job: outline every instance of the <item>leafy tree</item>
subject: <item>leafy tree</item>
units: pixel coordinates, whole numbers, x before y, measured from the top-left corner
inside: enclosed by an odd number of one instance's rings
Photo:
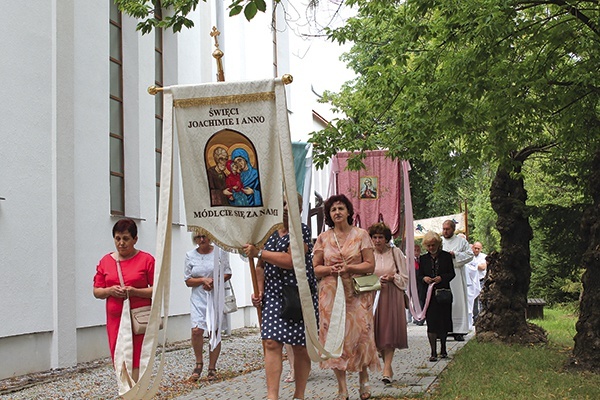
[[[497,217],[491,206],[489,192],[495,169],[486,164],[476,173],[470,183],[468,194],[464,197],[470,200],[469,213],[469,238],[471,242],[480,241],[483,245],[483,249],[484,253],[488,254],[495,250],[499,250],[500,237],[495,225]]]
[[[151,32],[154,27],[169,29],[173,29],[174,32],[179,32],[183,27],[192,28],[194,25],[193,21],[187,17],[191,12],[195,11],[200,0],[114,0],[120,10],[133,17],[141,20],[136,28],[144,34]],[[229,15],[234,16],[239,14],[243,11],[245,17],[249,21],[255,17],[258,11],[266,12],[266,4],[265,0],[231,0]],[[160,18],[156,17],[154,11],[159,6],[170,13]],[[277,4],[281,0],[275,0]]]
[[[532,224],[535,234],[532,244],[532,276],[531,297],[542,297],[551,303],[577,301],[581,292],[581,263],[585,241],[581,235],[580,223],[586,205],[592,201],[585,195],[585,185],[582,180],[585,176],[580,168],[586,164],[576,157],[584,152],[572,155],[557,155],[553,158],[541,157],[532,160],[526,167],[526,174],[528,178],[526,185],[529,194]]]
[[[600,53],[600,36],[594,19],[600,14],[596,1],[542,1],[468,0],[435,2],[430,0],[384,1],[351,0],[346,3],[358,6],[358,15],[341,28],[328,32],[331,38],[341,43],[352,40],[354,46],[344,59],[360,75],[355,81],[347,83],[338,94],[328,93],[324,98],[345,116],[311,138],[321,163],[340,149],[359,151],[376,148],[389,148],[392,155],[431,163],[445,179],[450,179],[466,169],[489,165],[497,166],[490,188],[491,205],[497,216],[496,227],[500,235],[500,251],[491,254],[490,277],[481,297],[486,306],[478,321],[477,330],[479,338],[532,342],[545,340],[541,331],[525,321],[525,309],[531,274],[529,242],[532,238],[523,169],[525,163],[532,155],[558,151],[570,154],[576,149],[600,156],[598,57]],[[600,213],[600,178],[588,178],[595,206],[586,218],[590,240],[586,255],[581,319],[577,329],[582,329],[581,340],[598,348],[600,325],[599,298],[598,284],[600,229],[590,221]],[[578,352],[577,336],[575,354],[580,363],[600,362],[600,352]],[[361,162],[358,156],[352,165],[360,168]]]

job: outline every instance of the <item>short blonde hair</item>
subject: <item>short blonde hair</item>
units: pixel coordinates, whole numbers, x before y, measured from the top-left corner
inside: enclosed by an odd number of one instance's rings
[[[440,235],[435,232],[431,231],[429,231],[425,233],[425,234],[422,241],[423,245],[426,245],[430,243],[436,243],[441,246],[442,242]]]
[[[206,238],[206,235],[198,232],[193,231],[191,234],[192,243],[195,244],[196,244],[196,239],[200,237],[201,236],[205,236]]]

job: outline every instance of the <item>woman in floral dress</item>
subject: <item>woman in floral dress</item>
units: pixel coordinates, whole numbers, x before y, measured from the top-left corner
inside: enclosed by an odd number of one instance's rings
[[[319,313],[321,320],[319,335],[321,342],[325,342],[330,326],[331,315],[339,276],[344,287],[346,306],[345,338],[341,357],[321,362],[321,368],[332,368],[338,382],[338,400],[348,399],[348,391],[346,379],[346,372],[359,372],[360,396],[362,400],[368,399],[371,395],[367,368],[373,371],[381,370],[374,338],[373,304],[375,292],[353,293],[352,277],[374,272],[374,260],[373,245],[368,233],[364,230],[352,225],[353,205],[345,195],[334,195],[324,203],[326,223],[331,228],[319,235],[314,247],[313,263],[317,278],[321,278],[319,285]]]

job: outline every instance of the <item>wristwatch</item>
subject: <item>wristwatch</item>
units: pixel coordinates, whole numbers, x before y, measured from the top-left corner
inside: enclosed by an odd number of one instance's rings
[[[262,257],[263,250],[261,249],[260,249],[257,254],[257,258],[260,260]]]

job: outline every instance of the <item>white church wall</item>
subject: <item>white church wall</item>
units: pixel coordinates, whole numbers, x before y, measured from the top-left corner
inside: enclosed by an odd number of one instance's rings
[[[119,217],[110,215],[109,160],[109,0],[65,1],[31,5],[27,2],[5,7],[5,30],[12,33],[11,40],[0,41],[0,84],[13,97],[0,108],[0,163],[3,172],[0,178],[0,215],[0,291],[3,295],[0,310],[4,322],[0,327],[0,359],[16,360],[20,363],[0,363],[0,379],[25,373],[70,366],[109,355],[105,323],[105,301],[93,298],[92,286],[96,265],[102,256],[115,249],[110,230]],[[216,8],[221,2],[201,2],[193,17],[196,27],[176,34],[164,32],[164,85],[215,82],[214,40],[209,34],[213,26],[219,25],[226,81],[273,78],[273,33],[271,29],[271,11],[260,13],[250,24],[243,16],[229,17],[228,11]],[[157,209],[156,203],[154,117],[155,98],[147,93],[147,87],[154,84],[154,34],[142,36],[135,29],[136,21],[123,16],[124,64],[126,216],[136,219],[139,239],[136,248],[155,254]],[[168,337],[170,342],[188,339],[190,334],[189,315],[190,290],[183,281],[184,256],[194,246],[186,227],[178,160],[175,156],[174,175],[174,203]],[[304,140],[302,134],[312,129],[312,114],[302,69],[294,69],[287,29],[282,29],[278,41],[278,75],[293,73],[295,81],[287,88],[292,119],[298,117],[291,126],[293,140]],[[248,263],[237,254],[230,254],[233,278],[239,311],[230,315],[232,329],[258,325],[256,310],[249,301],[253,291]]]

